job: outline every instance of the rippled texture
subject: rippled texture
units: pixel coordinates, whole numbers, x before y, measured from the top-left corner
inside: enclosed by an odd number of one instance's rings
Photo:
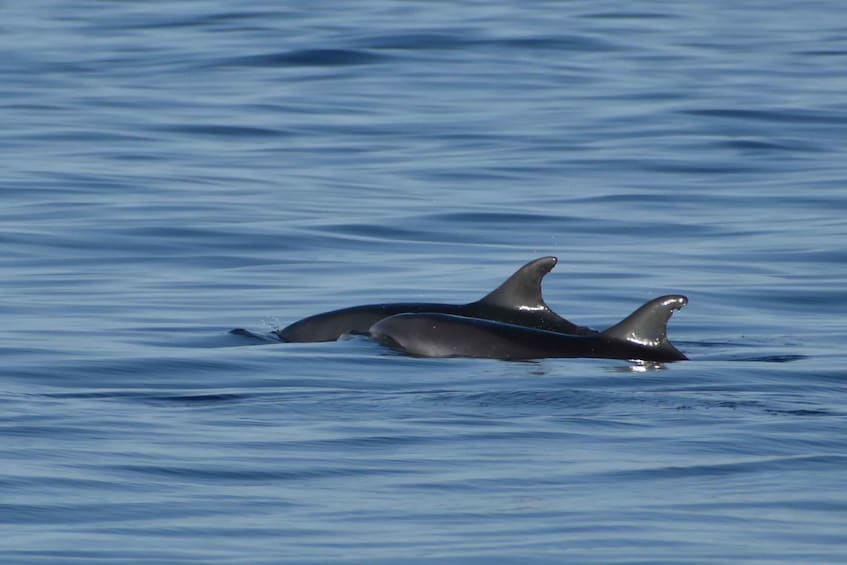
[[[847,322],[847,150],[847,14],[839,1],[761,3],[456,2],[232,3],[209,2],[20,2],[4,7],[0,30],[0,165],[0,311],[3,317],[0,374],[0,559],[10,563],[275,563],[279,562],[436,563],[845,563],[847,367],[843,344]],[[391,301],[467,302],[481,297],[527,260],[552,253],[561,263],[545,280],[546,302],[573,322],[607,328],[652,296],[683,292],[691,302],[670,321],[670,338],[693,360],[656,370],[613,360],[548,360],[526,363],[405,358],[363,339],[321,344],[278,344],[227,333],[238,326],[263,334],[308,314],[361,303]]]

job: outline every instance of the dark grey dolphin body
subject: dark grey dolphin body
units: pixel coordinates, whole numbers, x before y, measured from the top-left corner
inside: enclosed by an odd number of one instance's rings
[[[573,324],[555,313],[544,302],[541,289],[541,280],[557,263],[557,258],[548,256],[531,261],[522,267],[496,289],[478,301],[462,305],[434,303],[394,303],[363,305],[323,313],[305,318],[274,332],[284,342],[310,342],[333,341],[346,334],[360,334],[367,335],[371,327],[382,319],[402,313],[432,313],[453,315],[485,320],[490,320],[575,335],[586,335],[595,334],[593,330]]]
[[[572,335],[513,324],[440,313],[401,314],[383,319],[370,328],[370,335],[373,339],[409,354],[425,357],[467,357],[523,360],[556,357],[591,357],[664,362],[688,359],[668,341],[666,326],[673,312],[687,304],[687,298],[680,295],[670,295],[657,298],[646,303],[621,322],[602,332],[585,335]]]

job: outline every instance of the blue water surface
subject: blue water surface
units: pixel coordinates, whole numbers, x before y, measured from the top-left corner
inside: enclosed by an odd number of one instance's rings
[[[218,0],[119,2],[39,0],[6,4],[0,22],[0,316],[0,560],[5,563],[674,563],[844,563],[847,559],[847,96],[847,10],[842,2],[473,2],[225,2]],[[597,328],[610,327],[650,297],[685,293],[691,302],[670,323],[670,339],[692,359],[658,368],[611,360],[553,359],[529,362],[408,358],[362,338],[317,344],[280,344],[228,333],[239,326],[262,335],[309,314],[357,304],[390,301],[469,302],[488,292],[526,261],[547,254],[561,259],[544,283],[546,301],[568,319]]]

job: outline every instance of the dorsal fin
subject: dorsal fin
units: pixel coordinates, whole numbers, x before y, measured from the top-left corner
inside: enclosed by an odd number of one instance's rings
[[[545,303],[542,296],[541,283],[543,277],[553,269],[557,262],[557,258],[552,256],[546,256],[531,261],[519,269],[497,288],[478,301],[478,303],[512,310],[549,311],[549,307]]]
[[[619,323],[602,332],[603,336],[636,344],[653,349],[661,349],[678,354],[680,359],[687,359],[667,340],[667,323],[674,311],[680,309],[687,304],[687,297],[680,295],[665,295],[647,302]]]

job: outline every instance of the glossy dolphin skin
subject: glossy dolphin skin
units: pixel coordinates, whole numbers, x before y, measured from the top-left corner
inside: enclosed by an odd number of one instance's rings
[[[667,323],[674,311],[682,308],[688,301],[683,295],[669,295],[657,298],[646,303],[622,321],[603,332],[586,335],[571,335],[512,324],[439,313],[401,314],[383,319],[370,328],[370,336],[377,341],[408,354],[424,357],[469,357],[519,360],[561,357],[589,357],[663,362],[685,360],[686,356],[674,347],[667,339]]]
[[[507,323],[576,335],[592,335],[595,331],[574,324],[556,314],[544,302],[541,289],[541,280],[557,264],[557,258],[548,256],[531,261],[519,269],[497,288],[478,301],[462,305],[434,303],[392,303],[364,305],[326,312],[305,318],[274,332],[284,342],[310,342],[333,341],[346,334],[367,334],[374,324],[387,317],[403,313],[438,313]]]

